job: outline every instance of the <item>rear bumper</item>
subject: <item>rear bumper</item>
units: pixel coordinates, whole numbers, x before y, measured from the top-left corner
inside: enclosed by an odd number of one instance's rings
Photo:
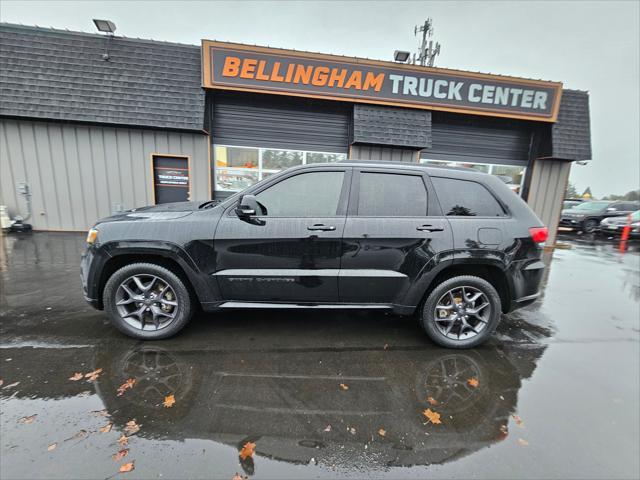
[[[511,301],[505,310],[508,312],[521,308],[534,302],[540,295],[540,287],[546,266],[541,259],[536,259],[522,262],[519,262],[510,269],[511,287]]]
[[[541,293],[539,291],[535,293],[512,301],[511,311],[524,307],[533,303],[540,297]]]

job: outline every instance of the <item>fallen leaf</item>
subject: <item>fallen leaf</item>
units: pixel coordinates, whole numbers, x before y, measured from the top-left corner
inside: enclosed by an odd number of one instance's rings
[[[349,386],[343,383],[342,383],[339,385],[341,389],[345,391],[349,389]]]
[[[135,419],[134,419],[127,422],[125,428],[124,427],[124,432],[128,434],[129,436],[134,434],[138,432],[140,430],[140,426],[136,423]]]
[[[20,384],[20,381],[19,381],[7,385],[1,388],[5,389],[9,389],[14,387]]]
[[[171,408],[175,403],[175,399],[173,394],[166,396],[164,400],[163,405],[166,408]]]
[[[381,427],[378,431],[378,434],[383,437],[387,436],[386,435],[386,430],[385,430],[382,428]]]
[[[322,431],[326,432],[330,432],[332,429],[331,425],[327,425],[327,427]]]
[[[18,420],[18,423],[26,424],[30,424],[33,423],[33,422],[37,416],[37,414],[33,414],[33,415],[23,417]]]
[[[113,425],[114,424],[110,422],[99,429],[100,432],[103,433],[107,433],[111,431]]]
[[[117,452],[118,453],[112,455],[112,459],[117,462],[118,461],[119,461],[127,455],[129,451],[129,449],[121,449],[121,450]]]
[[[72,437],[65,439],[65,442],[71,440],[72,440],[75,438],[83,438],[87,436],[88,434],[86,430],[81,430],[72,436]]]
[[[70,378],[69,376],[69,380],[74,381],[78,381],[82,379],[84,377],[82,373],[78,372],[75,372]]]
[[[479,383],[478,379],[474,378],[469,378],[467,381],[467,383],[471,386],[478,389]]]
[[[91,411],[90,413],[95,416],[101,416],[105,417],[108,416],[108,412],[107,409],[102,409],[104,410]]]
[[[428,396],[427,399],[427,401],[430,405],[435,406],[439,404],[439,402],[434,398],[430,396]]]
[[[118,389],[117,392],[117,396],[121,396],[124,394],[127,389],[132,389],[136,382],[136,380],[132,378],[128,378]]]
[[[47,447],[47,451],[52,451],[57,448],[57,443],[53,443],[51,444]]]
[[[120,466],[119,471],[121,473],[125,473],[130,472],[135,469],[134,464],[134,462],[130,462]]]
[[[440,419],[440,414],[430,409],[423,410],[423,414],[431,423],[436,424],[440,424],[442,423]]]
[[[239,453],[240,459],[245,460],[250,457],[253,457],[254,451],[255,453],[256,444],[252,442],[247,442],[242,448],[240,452]]]
[[[512,415],[513,418],[517,426],[522,427],[524,427],[524,423],[521,418],[517,415]]]
[[[528,446],[529,444],[530,443],[521,438],[518,439],[518,444],[522,446]]]
[[[86,374],[85,375],[85,379],[86,377],[88,382],[92,382],[95,381],[102,372],[102,369],[100,368],[93,371]]]
[[[118,440],[118,444],[121,446],[125,446],[128,445],[128,437],[123,434],[122,434]]]

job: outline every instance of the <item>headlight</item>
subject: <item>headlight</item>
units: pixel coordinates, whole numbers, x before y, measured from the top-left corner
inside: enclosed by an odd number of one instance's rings
[[[91,245],[95,243],[96,239],[97,239],[98,231],[96,228],[90,228],[88,232],[86,239],[86,242]]]

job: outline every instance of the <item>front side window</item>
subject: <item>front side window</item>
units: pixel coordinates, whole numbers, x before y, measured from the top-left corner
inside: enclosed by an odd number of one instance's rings
[[[256,199],[264,209],[263,214],[272,217],[327,217],[336,216],[342,188],[344,176],[343,170],[333,172],[313,172],[305,173],[286,178],[256,195]]]
[[[422,176],[385,173],[372,173],[362,172],[360,176],[360,182],[357,215],[362,216],[398,216],[411,217],[427,215],[427,194]]]
[[[445,216],[471,216],[504,217],[505,213],[501,206],[495,198],[484,186],[479,183],[471,181],[440,177],[432,177],[432,181]]]

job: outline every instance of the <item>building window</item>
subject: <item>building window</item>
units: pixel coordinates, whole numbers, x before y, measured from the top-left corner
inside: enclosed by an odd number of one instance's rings
[[[420,161],[423,164],[438,166],[446,165],[447,166],[471,168],[482,172],[491,174],[500,177],[511,190],[518,194],[522,193],[521,192],[526,170],[525,166],[518,166],[495,164],[491,164],[434,160],[421,158]]]
[[[289,167],[313,163],[328,163],[347,160],[347,153],[338,153],[316,152],[298,150],[214,145],[214,160],[215,190],[225,192],[236,192],[244,189],[271,175]]]

